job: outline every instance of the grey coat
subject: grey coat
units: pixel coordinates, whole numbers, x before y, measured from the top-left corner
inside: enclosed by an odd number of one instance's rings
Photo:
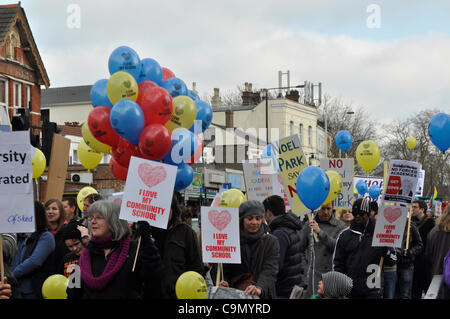
[[[307,222],[301,231],[302,237],[302,246],[301,250],[304,251],[306,263],[304,274],[306,275],[308,288],[304,294],[304,298],[308,298],[317,292],[318,282],[322,279],[322,274],[332,270],[332,260],[337,238],[341,231],[347,228],[346,224],[332,216],[329,221],[325,222],[321,221],[316,215],[315,220],[319,225],[321,231],[318,235],[318,242],[314,242],[314,285],[312,288],[312,274],[311,249],[310,251],[311,243],[311,229]]]

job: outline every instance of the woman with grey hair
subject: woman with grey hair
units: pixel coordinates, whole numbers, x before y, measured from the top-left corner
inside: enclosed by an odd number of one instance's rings
[[[133,299],[138,299],[142,298],[143,283],[150,280],[155,281],[162,276],[162,263],[157,248],[152,242],[148,222],[138,222],[137,235],[141,237],[140,249],[137,252],[137,242],[131,239],[131,231],[127,221],[119,219],[120,206],[113,201],[101,200],[93,203],[86,212],[90,231],[92,235],[88,247],[84,249],[79,261],[81,284],[77,286],[76,282],[69,284],[67,291],[69,299],[116,299],[120,298]],[[138,258],[134,264],[136,253]]]

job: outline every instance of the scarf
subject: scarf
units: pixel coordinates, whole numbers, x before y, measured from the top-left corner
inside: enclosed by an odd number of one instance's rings
[[[130,243],[130,237],[128,236],[120,240],[119,247],[118,249],[114,251],[108,260],[105,268],[99,277],[94,277],[92,273],[91,258],[89,249],[84,249],[79,261],[79,265],[81,270],[81,276],[86,285],[93,290],[101,290],[105,287],[122,267],[123,266],[128,254]],[[96,247],[103,249],[111,248],[114,244],[113,239],[112,241],[113,236],[101,238],[92,237],[89,243]]]

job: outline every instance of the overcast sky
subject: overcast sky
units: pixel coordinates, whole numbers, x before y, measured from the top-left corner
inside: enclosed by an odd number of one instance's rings
[[[195,81],[200,95],[213,94],[213,88],[219,88],[222,93],[233,91],[246,82],[253,83],[253,88],[278,87],[278,71],[290,71],[290,85],[302,84],[306,80],[315,83],[322,82],[324,92],[359,107],[363,107],[382,122],[404,118],[420,110],[433,108],[450,113],[450,2],[445,0],[422,1],[410,0],[383,1],[345,0],[276,0],[172,0],[168,1],[138,0],[117,1],[105,0],[58,0],[22,0],[21,4],[25,11],[43,61],[50,78],[51,87],[73,86],[92,84],[99,79],[109,77],[108,57],[117,46],[126,45],[135,49],[141,58],[150,57],[171,70],[190,87]]]

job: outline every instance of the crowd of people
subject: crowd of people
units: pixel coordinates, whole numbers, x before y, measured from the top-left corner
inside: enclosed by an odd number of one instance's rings
[[[43,203],[35,201],[35,232],[28,234],[3,234],[3,255],[5,275],[0,284],[0,299],[43,299],[42,285],[50,275],[61,274],[69,278],[78,271],[80,276],[79,284],[68,284],[67,299],[113,299],[117,298],[142,299],[177,299],[175,288],[178,277],[186,271],[195,271],[224,287],[242,290],[245,294],[263,299],[289,299],[296,287],[302,289],[301,299],[422,299],[435,275],[443,275],[437,298],[450,299],[450,206],[436,219],[428,214],[426,202],[416,199],[412,205],[411,223],[406,223],[410,236],[404,236],[402,248],[373,247],[372,242],[378,210],[377,202],[362,198],[356,199],[351,210],[334,210],[332,202],[321,206],[313,215],[299,216],[287,210],[281,196],[271,195],[262,202],[249,199],[239,206],[241,264],[222,264],[221,278],[216,278],[218,265],[203,263],[201,249],[201,228],[197,232],[190,226],[194,213],[183,205],[179,194],[175,192],[172,201],[167,229],[153,227],[144,221],[132,223],[119,219],[120,207],[116,202],[103,199],[101,195],[93,194],[85,198],[82,212],[78,209],[76,199],[68,198],[63,200],[51,199]]]

